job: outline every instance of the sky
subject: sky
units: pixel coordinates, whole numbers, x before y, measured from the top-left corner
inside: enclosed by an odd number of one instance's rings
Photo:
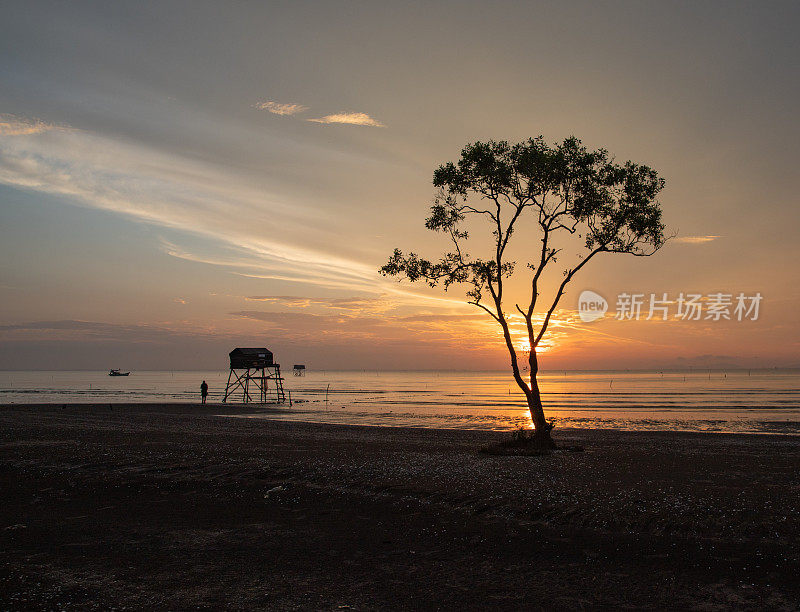
[[[491,139],[515,142],[540,135],[553,143],[575,134],[589,148],[607,148],[616,158],[651,165],[667,182],[659,198],[672,240],[651,258],[610,255],[592,261],[573,281],[556,315],[541,358],[544,369],[800,367],[797,162],[798,158],[798,4],[793,2],[238,2],[4,2],[0,7],[0,369],[226,369],[228,351],[237,346],[268,346],[282,363],[304,363],[315,369],[500,369],[509,364],[498,328],[456,288],[441,291],[381,277],[377,272],[396,246],[434,258],[448,247],[442,236],[427,231],[423,223],[433,199],[432,173],[438,165],[455,159],[468,142]],[[534,226],[516,234],[513,254],[520,263],[509,300],[526,300],[525,264],[540,245]],[[589,323],[579,319],[578,300],[585,289],[608,300],[607,316]],[[706,310],[698,321],[676,317],[679,295],[698,295]],[[617,317],[621,294],[645,296],[640,319]],[[738,320],[734,309],[738,296],[761,296],[757,319]],[[731,295],[730,320],[705,318],[714,294]],[[650,295],[661,300],[666,292],[670,316],[647,319]],[[551,271],[543,293],[554,292],[561,270]]]

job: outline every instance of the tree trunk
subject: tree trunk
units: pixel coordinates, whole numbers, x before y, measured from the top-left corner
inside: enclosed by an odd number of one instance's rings
[[[536,378],[536,374],[531,373],[531,389],[527,394],[527,398],[529,410],[534,427],[534,432],[533,439],[535,444],[544,448],[555,448],[555,444],[552,439],[551,434],[552,425],[547,422],[544,415],[540,392]]]
[[[511,359],[511,364],[514,377],[519,387],[525,393],[530,413],[534,426],[533,444],[545,449],[552,449],[556,447],[550,435],[551,426],[545,419],[537,380],[538,364],[535,347],[532,347],[529,358],[530,372],[530,387],[525,381],[520,371],[516,352],[505,317],[502,314],[502,310],[499,300],[495,297],[495,302],[500,316],[498,320],[503,330],[505,340]],[[532,337],[532,333],[528,334]]]
[[[538,372],[538,361],[535,347],[532,346],[529,359],[530,373],[530,391],[526,393],[529,410],[534,427],[534,443],[545,448],[555,448],[556,446],[552,439],[551,434],[552,425],[546,421],[541,400],[541,395],[537,380]]]

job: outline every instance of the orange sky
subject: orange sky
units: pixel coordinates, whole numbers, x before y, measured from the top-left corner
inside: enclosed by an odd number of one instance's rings
[[[447,294],[382,278],[376,272],[396,246],[434,257],[448,245],[423,227],[433,194],[432,171],[471,141],[490,138],[516,141],[541,134],[552,143],[574,133],[590,147],[606,147],[618,158],[652,165],[668,182],[660,198],[674,240],[651,259],[610,255],[581,271],[563,300],[542,366],[555,369],[755,367],[800,366],[797,211],[794,167],[797,153],[796,4],[723,3],[695,5],[563,3],[547,6],[509,4],[302,4],[216,8],[189,3],[112,5],[6,3],[0,39],[0,369],[226,368],[226,352],[236,345],[268,345],[283,362],[303,362],[317,368],[505,368],[508,362],[497,328],[455,288]],[[617,294],[763,294],[758,321],[615,321]],[[583,323],[576,316],[578,294],[588,288],[607,298],[611,310],[602,321]],[[533,227],[515,236],[520,272],[538,239]],[[510,301],[526,299],[527,277],[513,283]],[[555,269],[545,287],[551,291],[560,274]]]

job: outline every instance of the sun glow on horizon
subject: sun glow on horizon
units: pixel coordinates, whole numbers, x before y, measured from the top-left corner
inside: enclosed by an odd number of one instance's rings
[[[558,314],[552,317],[548,325],[548,329],[536,348],[537,354],[548,353],[559,346],[558,339],[565,334],[562,329],[572,327],[569,315],[565,315],[558,310]],[[521,316],[509,317],[508,322],[514,348],[520,354],[530,354],[531,347],[525,322]],[[534,318],[534,331],[538,333],[545,318],[545,314],[536,314]]]

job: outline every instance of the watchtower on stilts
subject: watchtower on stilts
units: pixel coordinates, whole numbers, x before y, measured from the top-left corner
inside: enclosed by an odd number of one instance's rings
[[[286,399],[279,364],[273,363],[273,353],[265,348],[237,348],[229,353],[230,359],[230,371],[226,387],[225,395],[222,401],[226,404],[228,397],[233,398],[237,391],[241,390],[242,403],[283,403]]]

